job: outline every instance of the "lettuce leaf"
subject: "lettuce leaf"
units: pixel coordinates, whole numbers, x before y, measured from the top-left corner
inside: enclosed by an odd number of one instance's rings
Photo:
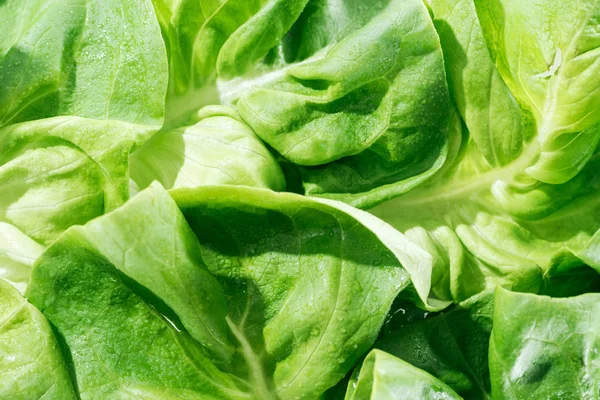
[[[597,395],[597,381],[594,377],[598,375],[598,332],[600,328],[594,316],[598,302],[598,293],[591,293],[570,298],[560,299],[510,292],[499,288],[496,292],[495,300],[494,323],[490,346],[490,372],[494,396],[509,399],[528,397],[544,398],[554,396],[577,399],[592,398]]]
[[[379,350],[372,350],[365,359],[359,373],[350,381],[346,399],[350,400],[369,399],[373,400],[382,399],[426,399],[430,398],[443,400],[462,399],[451,388],[427,373],[389,354]]]
[[[157,179],[166,189],[225,184],[270,188],[274,190],[285,190],[285,179],[278,163],[258,137],[240,118],[234,110],[221,106],[208,106],[200,110],[191,117],[190,125],[174,129],[160,131],[141,147],[131,154],[130,163],[130,175],[139,188],[145,188]]]
[[[77,399],[67,368],[67,365],[62,355],[49,323],[39,310],[30,304],[11,286],[0,279],[0,396],[7,398],[29,399],[36,398]]]
[[[64,341],[64,351],[70,354],[79,392],[92,396],[153,396],[160,392],[169,398],[248,398],[309,398],[318,396],[347,373],[366,349],[374,342],[393,300],[411,281],[400,260],[411,260],[411,243],[400,234],[368,214],[339,203],[258,189],[230,186],[211,186],[173,191],[176,202],[156,183],[116,210],[83,226],[72,227],[37,260],[27,292],[28,299],[45,314]],[[140,360],[138,354],[149,354]]]
[[[572,120],[559,129],[552,110],[540,112],[531,99],[523,94],[524,87],[518,86],[511,66],[519,62],[519,54],[514,41],[500,39],[504,25],[527,19],[528,23],[518,23],[519,28],[541,24],[545,14],[527,13],[528,8],[510,1],[477,2],[434,0],[432,6],[445,57],[451,92],[466,126],[458,157],[427,182],[406,194],[374,208],[371,212],[393,225],[434,255],[434,280],[439,284],[433,290],[438,298],[461,301],[482,291],[499,285],[519,291],[538,292],[545,290],[550,278],[566,275],[587,265],[600,270],[597,253],[600,230],[600,181],[597,144],[598,126],[592,120],[597,98],[595,89],[587,90],[581,86],[574,86],[570,91],[581,93],[580,112],[591,116],[579,123],[580,114],[571,113]],[[569,95],[562,93],[563,74],[573,74],[573,85],[591,71],[564,47],[564,39],[544,34],[548,29],[522,33],[528,39],[529,55],[547,50],[548,42],[554,50],[563,47],[564,61],[553,74],[542,76],[541,64],[524,64],[520,70],[523,85],[540,81],[535,90],[545,88],[547,107],[556,107],[555,100]],[[595,8],[582,3],[587,13],[577,14],[576,7],[571,7],[568,12],[553,13],[548,22],[574,43],[593,43],[593,37],[586,36],[587,24],[595,24]],[[583,31],[579,33],[560,27],[578,20]],[[511,18],[505,19],[499,9],[501,3],[511,14]],[[599,55],[592,51],[585,53],[589,63]]]

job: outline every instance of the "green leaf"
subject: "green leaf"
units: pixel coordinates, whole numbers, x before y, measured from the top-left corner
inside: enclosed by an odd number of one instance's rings
[[[396,231],[372,216],[341,203],[245,187],[217,186],[174,190],[173,195],[182,211],[162,188],[156,183],[116,210],[81,226],[69,228],[37,261],[27,293],[29,300],[43,311],[65,342],[65,350],[73,359],[73,369],[79,392],[94,396],[150,395],[164,392],[173,398],[219,397],[310,398],[320,395],[345,375],[376,338],[392,301],[409,283],[409,274],[422,273],[423,277],[414,276],[416,287],[427,280],[427,255]]]
[[[220,79],[228,80],[245,74],[279,42],[290,28],[305,7],[309,0],[261,0],[262,6],[260,10],[232,34],[223,45],[217,60],[217,71]],[[238,0],[239,5],[243,0]]]
[[[7,1],[0,3],[0,19],[5,22],[0,31],[0,221],[10,223],[39,243],[47,245],[72,224],[81,224],[122,204],[129,196],[128,158],[130,151],[144,142],[162,125],[168,76],[166,52],[152,4],[149,0],[133,0],[124,5],[117,1],[77,0],[59,1],[49,0]]]
[[[383,11],[391,0],[371,0],[368,4],[361,0],[310,0],[306,5],[303,11],[289,31],[284,37],[278,49],[283,53],[283,58],[286,63],[298,62],[309,58],[318,51],[340,40],[366,24],[379,13]]]
[[[189,0],[0,0],[0,223],[0,398],[314,399],[319,398],[598,398],[595,313],[596,295],[600,285],[600,3],[595,0]]]
[[[0,3],[0,19],[4,22],[0,30],[0,125],[61,115],[69,115],[106,120],[118,120],[126,122],[153,125],[161,125],[164,111],[164,95],[167,83],[167,66],[165,49],[151,2],[147,0],[131,0],[124,5],[117,0],[70,0],[66,1],[46,0],[8,0]]]
[[[406,192],[425,180],[438,170],[449,156],[448,133],[450,110],[441,47],[427,8],[420,0],[402,1],[393,0],[384,8],[377,6],[378,13],[368,12],[370,19],[363,19],[364,24],[352,31],[341,28],[342,38],[337,37],[325,47],[309,44],[316,52],[302,61],[279,65],[258,76],[244,76],[220,83],[221,100],[235,102],[241,116],[259,136],[285,158],[299,166],[306,194],[339,199],[361,207],[365,207]],[[335,20],[336,13],[328,17]]]
[[[245,362],[239,369],[248,369],[255,382],[264,379],[279,398],[311,398],[319,395],[343,377],[375,339],[393,299],[408,283],[408,274],[400,265],[396,254],[403,251],[407,260],[419,253],[411,254],[412,246],[402,235],[369,215],[339,203],[313,199],[291,194],[279,194],[265,190],[227,186],[174,191],[173,195],[201,243],[203,259],[211,272],[218,276],[228,299],[229,309],[229,324],[240,343]]]
[[[177,2],[162,0],[153,0],[169,52],[170,85],[167,100],[167,111],[168,119],[176,121],[182,116],[205,105],[219,103],[215,83],[217,75],[228,79],[233,75],[244,74],[261,59],[277,44],[292,25],[309,0],[184,0]]]
[[[359,374],[348,384],[347,400],[362,400],[410,399],[414,400],[427,399],[462,399],[451,388],[428,373],[413,366],[398,358],[379,350],[372,350],[364,361]]]
[[[436,1],[433,9],[440,11],[436,21],[448,50],[447,60],[453,81],[452,90],[467,124],[475,133],[465,131],[459,154],[453,163],[447,163],[441,171],[430,180],[408,193],[371,210],[376,215],[393,225],[432,254],[434,260],[433,291],[439,299],[453,299],[461,301],[487,288],[502,285],[518,291],[538,292],[546,287],[548,279],[558,271],[566,274],[568,269],[578,269],[586,265],[598,269],[600,265],[596,255],[600,229],[600,204],[597,199],[600,189],[599,160],[595,140],[588,140],[579,155],[586,158],[585,163],[576,174],[563,183],[557,184],[534,179],[525,172],[541,156],[536,140],[524,144],[523,150],[512,161],[492,162],[488,147],[482,145],[478,138],[481,120],[469,118],[464,109],[471,104],[462,91],[488,90],[477,79],[477,74],[460,75],[461,59],[456,53],[461,49],[477,53],[482,38],[477,36],[476,16],[471,7],[463,2],[451,2],[454,11],[447,11],[448,2]],[[481,54],[468,60],[484,65],[477,70],[484,71],[488,63]],[[474,29],[470,39],[465,39],[463,30],[464,21]],[[455,43],[450,36],[456,32],[463,42]],[[507,112],[493,114],[499,117],[508,116]],[[592,88],[588,95],[596,96]]]
[[[489,54],[472,0],[432,0],[431,5],[434,16],[434,23],[439,35],[444,54],[450,91],[473,140],[491,167],[509,164],[519,156],[533,133],[529,115],[525,114],[498,72]]]
[[[201,109],[194,117],[194,124],[186,127],[162,131],[157,134],[131,155],[130,164],[131,177],[140,188],[144,188],[157,179],[166,189],[187,187],[191,188],[203,185],[226,184],[270,188],[274,190],[284,190],[285,181],[278,163],[256,135],[239,117],[233,110],[222,106],[212,106]]]
[[[437,174],[411,191],[370,211],[403,232],[433,256],[432,292],[437,298],[461,301],[482,291],[500,285],[519,291],[537,292],[554,291],[552,280],[558,276],[574,276],[589,266],[598,269],[600,265],[596,254],[600,229],[600,182],[596,130],[589,125],[582,132],[572,124],[548,135],[550,114],[538,113],[518,86],[540,81],[536,91],[548,82],[555,89],[545,92],[544,102],[559,102],[571,96],[558,87],[566,82],[564,74],[582,60],[570,61],[546,76],[531,77],[530,65],[523,63],[519,77],[514,76],[519,61],[517,45],[522,47],[523,61],[532,60],[544,39],[555,40],[557,31],[568,36],[573,29],[562,29],[560,24],[571,24],[573,13],[592,11],[587,2],[576,12],[574,3],[569,3],[567,12],[547,13],[548,27],[521,33],[522,43],[503,32],[506,24],[511,33],[539,25],[541,14],[529,10],[529,5],[511,1],[473,2],[463,0],[434,0],[432,6],[446,61],[450,90],[466,126],[457,156],[446,163]],[[592,84],[572,87],[584,99],[577,103],[583,112],[596,115],[594,106],[599,94]],[[593,35],[585,30],[598,29],[598,21],[590,16],[580,35],[571,39],[592,43]],[[555,158],[555,171],[547,170],[544,176],[531,172]],[[552,10],[559,3],[539,1],[535,9]],[[598,54],[591,50],[584,58],[596,59]],[[571,82],[579,82],[579,75],[573,75]],[[512,17],[504,19],[505,12]],[[588,65],[593,70],[596,64]]]
[[[0,222],[0,278],[6,281],[18,289],[21,294],[24,293],[30,278],[31,270],[35,261],[43,252],[43,247],[12,225],[6,223]]]
[[[0,279],[0,394],[1,398],[20,399],[76,399],[68,371],[57,342],[50,326],[40,311],[30,304],[10,285]]]
[[[412,240],[430,253],[433,258],[433,292],[438,299],[454,299],[460,301],[486,289],[501,285],[520,291],[537,292],[544,289],[550,278],[581,267],[586,264],[598,270],[599,266],[595,251],[598,245],[598,232],[600,225],[600,204],[594,194],[579,198],[546,217],[533,220],[524,220],[505,214],[490,195],[470,192],[468,184],[462,187],[468,190],[452,192],[447,185],[441,185],[437,190],[418,192],[375,208],[372,212],[402,231]],[[414,215],[428,215],[428,220],[417,220]],[[598,178],[594,177],[592,182],[596,182]],[[568,192],[576,196],[577,192]]]
[[[68,232],[57,242],[49,248],[36,264],[27,293],[29,300],[39,308],[50,321],[64,341],[63,350],[72,360],[71,368],[79,394],[85,398],[128,398],[199,399],[246,398],[239,387],[240,383],[217,369],[204,352],[203,347],[163,316],[131,288],[123,275],[101,255],[88,247],[77,230]],[[160,260],[153,265],[163,264]]]
[[[116,121],[104,121],[74,117],[57,117],[11,125],[0,129],[0,220],[14,225],[24,233],[41,244],[49,244],[71,225],[81,224],[121,205],[129,196],[129,183],[127,159],[132,148],[144,142],[153,133],[153,128]]]
[[[433,375],[466,399],[490,399],[490,385],[488,363],[489,340],[492,327],[492,315],[494,310],[493,293],[486,291],[446,310],[438,315],[399,326],[390,332],[385,333],[375,346]],[[400,309],[396,311],[406,313],[410,311]]]
[[[203,345],[216,361],[223,363],[229,362],[234,350],[225,320],[227,309],[225,298],[220,286],[204,265],[199,244],[180,212],[169,196],[160,186],[155,184],[151,188],[108,215],[94,219],[83,227],[74,227],[67,235],[91,250],[105,258],[121,272],[148,289],[174,311],[185,328],[191,336]],[[131,237],[139,240],[130,241]]]
[[[490,367],[493,398],[511,399],[534,398],[554,398],[585,399],[598,398],[598,383],[596,378],[600,372],[597,353],[599,345],[598,337],[600,328],[595,317],[600,298],[598,294],[586,294],[572,298],[560,299],[511,292],[498,288],[495,298],[494,324],[490,346]]]
[[[381,218],[389,222],[404,233],[407,237],[432,255],[433,263],[432,295],[441,300],[462,301],[488,288],[504,285],[525,291],[539,291],[543,280],[543,271],[526,251],[534,244],[549,246],[549,243],[539,242],[533,235],[511,220],[498,217],[488,213],[486,208],[476,203],[461,201],[418,207],[405,207],[398,201],[380,206],[372,211]],[[541,256],[547,257],[544,261],[550,263],[553,254],[549,251]],[[428,219],[420,221],[414,218],[419,215],[428,215]],[[501,245],[498,238],[504,241]],[[550,250],[547,246],[544,250]]]
[[[567,3],[554,0],[538,0],[527,2],[516,0],[475,0],[482,30],[498,71],[519,102],[534,116],[537,126],[536,144],[539,148],[539,156],[526,171],[528,175],[540,181],[555,184],[564,183],[581,171],[592,156],[600,138],[600,91],[599,34],[600,6],[596,0],[585,0]]]

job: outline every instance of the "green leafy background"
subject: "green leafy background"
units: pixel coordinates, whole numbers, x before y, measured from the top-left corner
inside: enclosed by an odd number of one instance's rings
[[[595,399],[599,395],[598,325],[596,316],[600,278],[600,8],[599,0],[370,0],[0,0],[0,225],[0,397],[19,399],[357,399]]]

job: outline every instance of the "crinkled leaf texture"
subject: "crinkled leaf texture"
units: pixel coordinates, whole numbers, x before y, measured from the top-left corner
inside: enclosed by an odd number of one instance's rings
[[[397,231],[368,214],[341,203],[247,187],[210,186],[172,191],[175,201],[156,183],[116,210],[84,225],[70,228],[37,261],[26,296],[46,315],[64,342],[64,350],[72,359],[71,370],[82,398],[134,395],[167,398],[314,398],[339,381],[374,342],[393,299],[413,280],[413,285],[426,284],[427,264],[414,265],[427,255]]]
[[[350,380],[346,398],[579,398],[598,398],[596,294],[560,299],[516,292],[569,296],[598,289],[600,266],[600,7],[598,0],[377,0],[27,0],[0,0],[0,147],[0,397],[34,398],[287,399],[320,398],[345,376]],[[395,314],[408,311],[422,316],[395,326]],[[270,191],[287,187],[311,197]],[[130,184],[145,189],[130,200]],[[4,280],[26,294],[30,304]]]
[[[144,141],[154,128],[117,121],[106,121],[74,117],[55,117],[46,119],[10,125],[0,130],[0,220],[14,225],[33,239],[43,244],[51,243],[59,234],[72,225],[81,224],[121,205],[129,196],[128,158],[131,149]]]
[[[304,194],[343,200],[355,206],[366,207],[406,192],[431,177],[449,157],[449,128],[451,112],[441,47],[427,8],[420,0],[378,1],[369,9],[359,2],[348,2],[341,6],[328,1],[309,3],[287,37],[278,45],[279,52],[272,61],[269,56],[249,70],[233,70],[236,74],[219,74],[219,88],[222,101],[234,104],[242,117],[258,135],[298,170]],[[361,14],[350,22],[347,16]],[[308,25],[304,27],[301,22],[306,20]]]
[[[39,310],[27,302],[12,286],[0,279],[0,397],[7,399],[61,399],[69,400],[77,398],[73,388],[67,367],[49,323]]]
[[[566,3],[556,0],[537,0],[530,2],[515,0],[496,0],[490,1],[474,0],[488,47],[500,74],[515,97],[534,117],[537,127],[536,144],[539,148],[539,156],[526,170],[526,174],[542,182],[557,184],[565,183],[577,175],[592,156],[600,138],[600,65],[599,61],[600,35],[598,28],[600,16],[600,4],[595,0],[583,0]]]
[[[597,2],[560,3],[560,13],[550,11],[559,7],[559,2],[545,1],[541,13],[532,12],[525,3],[509,1],[471,2],[463,0],[434,0],[432,7],[444,51],[451,93],[466,124],[456,158],[441,169],[433,178],[406,194],[374,208],[370,211],[399,229],[434,256],[432,292],[437,298],[461,301],[498,284],[518,291],[545,292],[552,278],[577,274],[588,265],[600,271],[600,155],[598,151],[597,106],[600,101],[600,93],[587,77],[599,66],[600,54],[592,48],[598,37]],[[526,44],[502,36],[517,29]],[[562,48],[559,64],[552,64],[550,58]],[[540,64],[542,54],[546,54],[547,64]],[[524,46],[520,58],[517,44]],[[562,106],[569,98],[575,103]],[[584,48],[590,51],[577,55]]]
[[[426,399],[449,400],[457,400],[462,399],[450,387],[426,372],[400,359],[380,350],[373,350],[368,354],[363,363],[359,373],[354,376],[349,383],[345,400],[381,400],[396,399],[419,400]]]

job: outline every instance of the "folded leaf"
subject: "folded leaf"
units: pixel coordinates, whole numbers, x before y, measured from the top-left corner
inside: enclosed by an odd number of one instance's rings
[[[218,74],[228,79],[233,75],[244,74],[271,50],[277,44],[292,25],[309,0],[184,0],[180,1],[160,0],[153,0],[169,52],[170,83],[167,99],[167,119],[176,123],[183,116],[205,105],[218,103],[218,95],[215,84]]]
[[[309,0],[302,12],[282,41],[279,46],[282,51],[283,58],[286,63],[298,62],[309,58],[320,50],[342,39],[363,26],[385,9],[390,0],[372,0],[367,4],[358,0],[346,0],[341,2],[337,0]]]
[[[454,399],[462,399],[451,388],[426,372],[415,367],[398,358],[379,350],[372,350],[364,361],[359,374],[349,384],[346,400],[358,400],[363,399],[368,400],[405,399],[410,400],[433,399],[445,400]]]
[[[0,221],[10,223],[40,244],[47,245],[72,224],[81,224],[122,204],[129,196],[128,157],[131,150],[140,145],[159,129],[163,122],[165,97],[168,76],[166,51],[150,0],[117,1],[81,0],[56,1],[52,0],[15,1],[9,0],[0,3],[0,19],[4,22],[0,28]]]
[[[169,398],[312,398],[320,395],[347,373],[362,354],[373,344],[393,299],[409,284],[409,272],[428,274],[426,253],[421,251],[399,233],[372,216],[341,203],[258,189],[230,186],[209,186],[172,192],[183,212],[157,183],[143,191],[117,210],[80,226],[70,228],[37,261],[27,293],[29,300],[43,311],[65,341],[65,350],[71,355],[79,392],[91,397],[136,395],[145,397],[162,393]]]
[[[490,346],[490,367],[493,398],[503,399],[546,398],[556,397],[574,399],[587,399],[596,398],[598,394],[598,377],[600,365],[598,359],[600,326],[596,317],[600,298],[598,294],[586,294],[571,298],[559,299],[511,292],[498,288],[495,298],[494,324]]]
[[[566,3],[555,0],[537,0],[530,2],[515,0],[474,0],[486,42],[500,74],[519,102],[534,116],[537,127],[536,145],[539,149],[539,155],[526,170],[528,175],[543,182],[555,184],[564,183],[580,172],[592,156],[600,138],[600,68],[599,57],[600,37],[598,32],[600,6],[596,0],[584,0]]]
[[[228,299],[229,309],[228,321],[234,334],[241,344],[245,362],[235,369],[247,370],[255,382],[265,379],[278,398],[312,398],[318,396],[344,376],[375,339],[391,303],[399,291],[408,286],[408,276],[395,255],[382,239],[386,235],[368,221],[376,219],[367,214],[356,216],[342,206],[291,194],[278,194],[267,190],[224,186],[174,191],[173,195],[201,244],[203,258],[210,271],[218,276]],[[408,257],[411,244],[396,231],[387,226],[393,236],[387,240],[403,243]]]
[[[27,293],[27,298],[41,310],[64,340],[63,350],[72,360],[71,368],[81,398],[127,398],[198,399],[247,398],[239,387],[244,385],[216,368],[206,354],[202,346],[160,313],[140,296],[119,271],[94,249],[89,248],[77,230],[68,232],[37,261]],[[153,264],[163,265],[162,259]]]
[[[71,225],[81,224],[121,205],[129,196],[128,158],[131,149],[145,141],[155,129],[150,127],[115,121],[104,121],[74,117],[57,117],[11,125],[0,129],[0,220],[12,224],[36,241],[43,244],[51,243],[61,233]]]
[[[488,399],[490,394],[490,384],[488,362],[488,352],[494,306],[493,292],[487,291],[454,306],[437,315],[422,320],[408,321],[383,334],[381,339],[376,342],[375,347],[385,351],[433,375],[466,399]],[[394,311],[400,315],[411,311],[401,308]]]
[[[534,126],[530,122],[531,116],[524,112],[503,80],[492,59],[486,46],[480,24],[477,18],[473,0],[432,0],[431,5],[434,16],[434,23],[440,37],[440,41],[443,49],[450,92],[453,97],[473,140],[489,164],[493,167],[508,164],[518,157],[533,133]]]
[[[308,8],[304,18],[338,27],[326,30],[316,44],[303,32],[298,39],[294,30],[290,31],[291,39],[282,41],[283,58],[263,71],[255,66],[256,73],[232,77],[222,76],[219,85],[222,100],[234,103],[242,117],[259,136],[285,158],[298,166],[305,194],[339,199],[364,208],[408,191],[433,175],[449,157],[448,130],[450,111],[441,47],[426,6],[419,0],[403,1],[392,0],[385,7],[379,1],[368,12],[362,13],[360,4],[346,4],[353,14],[364,14],[351,24],[344,19],[337,25],[337,12],[325,13],[319,3]],[[315,52],[309,56],[307,50],[311,49]]]
[[[51,328],[44,316],[12,287],[0,278],[0,394],[1,398],[22,399],[40,399],[44,398],[61,399],[76,399],[76,397],[65,362]]]
[[[227,184],[270,188],[274,190],[284,190],[285,181],[278,163],[253,131],[230,108],[219,106],[205,107],[194,115],[193,125],[170,130],[161,131],[131,155],[130,166],[131,178],[143,189],[156,179],[167,189],[186,187],[192,188],[204,185]]]
[[[13,226],[6,223],[0,222],[0,278],[11,284],[23,294],[28,284],[32,268],[35,261],[43,252],[43,247]]]
[[[174,203],[165,191],[159,185],[155,185],[108,215],[97,218],[90,222],[84,227],[75,227],[68,232],[67,237],[75,237],[79,243],[104,257],[119,270],[149,290],[173,310],[190,335],[204,346],[217,362],[222,363],[229,362],[234,350],[225,320],[227,312],[225,298],[220,286],[206,268],[201,257],[201,251],[197,240]],[[132,242],[130,238],[139,238]]]
[[[461,301],[486,289],[501,285],[517,291],[538,292],[549,290],[549,279],[562,274],[569,276],[587,266],[600,269],[599,259],[595,254],[600,236],[600,184],[597,130],[589,118],[581,124],[571,122],[559,129],[555,123],[555,105],[572,98],[561,86],[583,61],[567,58],[549,74],[533,77],[533,67],[549,43],[559,44],[570,37],[574,47],[594,42],[592,31],[600,26],[590,2],[568,3],[566,12],[541,14],[530,11],[529,6],[509,0],[471,3],[465,0],[433,0],[432,5],[444,52],[451,92],[467,127],[456,158],[448,163],[432,178],[406,194],[372,209],[374,214],[390,223],[432,254],[434,267],[432,291],[437,298]],[[580,85],[578,81],[597,66],[598,53],[591,51],[584,56],[590,67],[571,77],[573,94],[582,113],[596,115],[594,106],[600,95],[593,84]],[[518,71],[519,53],[518,42],[503,36],[514,30],[523,30],[523,67]],[[545,13],[559,6],[556,2],[539,0],[535,9],[543,9]],[[571,27],[578,20],[583,31],[576,33]],[[539,110],[541,102],[553,109]],[[534,33],[526,30],[534,26],[540,26]],[[504,20],[504,12],[512,16]],[[561,32],[561,39],[554,32]]]

